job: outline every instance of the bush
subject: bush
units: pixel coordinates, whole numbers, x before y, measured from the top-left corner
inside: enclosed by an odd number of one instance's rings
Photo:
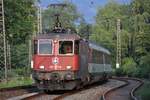
[[[26,67],[27,66],[29,61],[28,60],[28,45],[26,44],[20,44],[16,45],[13,45],[11,51],[12,49],[11,54],[12,59],[11,57],[12,61],[12,67],[15,68],[22,67]]]
[[[133,76],[133,75],[137,70],[136,65],[137,67],[137,65],[133,59],[134,58],[124,58],[123,60],[122,67],[122,71],[124,72],[121,72],[129,76]]]
[[[137,77],[142,78],[150,78],[150,54],[146,54],[148,55],[142,56],[143,57],[139,58],[139,62],[137,66],[136,62],[132,59],[134,58],[128,57],[130,58],[125,58],[122,60],[122,64],[121,68],[117,69],[116,70],[115,72],[117,76],[125,75]]]
[[[27,67],[19,67],[21,68],[17,67],[19,68],[13,68],[10,70],[8,70],[8,78],[22,77],[30,76],[31,70],[31,68]]]
[[[144,91],[143,92],[141,95],[143,96],[141,96],[142,100],[150,100],[150,93],[148,89]]]
[[[144,100],[150,100],[150,90],[149,92],[150,88],[150,81],[144,81],[144,85],[138,90],[136,92],[136,96],[141,99]]]
[[[11,87],[20,86],[29,85],[33,84],[33,80],[29,77],[14,77],[16,78],[12,78],[6,82],[1,82],[0,84],[0,88],[4,88]]]
[[[150,78],[150,54],[147,55],[142,57],[141,56],[139,68],[140,72],[140,77],[146,78]]]
[[[122,68],[118,68],[118,70],[117,68],[115,72],[116,76],[122,76],[126,74],[124,73]]]

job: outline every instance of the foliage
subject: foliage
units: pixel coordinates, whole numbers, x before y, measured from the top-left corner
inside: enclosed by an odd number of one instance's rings
[[[24,43],[26,38],[30,36],[31,35],[32,35],[34,29],[35,17],[35,12],[36,10],[34,6],[33,8],[34,0],[4,0],[5,18],[7,38],[9,39],[9,42],[13,42],[13,44],[22,43]]]
[[[0,84],[0,88],[5,88],[18,86],[22,86],[29,85],[33,84],[33,80],[29,77],[17,77],[15,78],[14,78],[10,80],[8,81],[10,82],[1,82]]]
[[[144,77],[148,77],[149,75],[149,67],[150,69],[149,63],[150,61],[148,60],[149,58],[148,54],[150,53],[150,27],[149,28],[150,20],[150,1],[148,0],[132,0],[130,4],[118,4],[118,3],[114,1],[110,1],[109,3],[102,7],[99,7],[97,13],[96,18],[96,22],[93,26],[92,30],[92,34],[90,38],[91,39],[97,42],[110,49],[111,52],[113,57],[112,61],[113,65],[115,65],[116,53],[116,21],[119,17],[121,20],[121,40],[122,60],[122,64],[121,69],[116,70],[117,75],[118,74],[123,74],[135,76]]]
[[[149,92],[150,88],[150,81],[146,80],[145,79],[144,84],[138,91],[137,89],[136,95],[139,99],[144,100],[149,100],[150,98],[150,90]]]
[[[134,72],[136,69],[136,64],[133,59],[134,58],[125,58],[124,57],[122,66],[123,72],[124,73],[127,75],[131,76]]]
[[[13,68],[18,67],[25,67],[29,65],[27,65],[28,63],[28,45],[26,44],[17,44],[19,45],[14,45],[11,50],[12,50],[12,54],[10,55],[12,55],[11,60],[12,58],[12,66]]]
[[[6,38],[6,43],[10,44],[11,50],[10,55],[11,53],[11,57],[12,71],[9,71],[10,66],[8,65],[11,63],[7,64],[8,72],[8,76],[16,75],[15,72],[12,72],[15,67],[17,68],[24,67],[26,68],[28,65],[28,42],[27,44],[28,39],[31,39],[32,33],[33,35],[35,21],[36,21],[36,9],[34,6],[34,4],[36,0],[3,0],[4,2],[4,10],[5,20]],[[4,66],[3,69],[0,69],[0,78],[1,80],[4,75]],[[3,59],[4,58],[0,58],[1,62]],[[7,58],[9,59],[8,56]],[[1,50],[0,52],[1,54]]]
[[[134,34],[133,41],[134,41],[133,44],[133,48],[134,46],[133,50],[136,50],[132,53],[134,54],[133,56],[138,63],[139,61],[141,56],[147,55],[145,54],[148,52],[150,52],[150,47],[149,49],[150,41],[149,43],[150,37],[150,33],[149,35],[150,30],[149,23],[150,16],[150,12],[146,9],[150,9],[149,7],[150,5],[150,1],[148,0],[135,0],[131,3],[132,9],[132,17],[130,19],[135,23],[132,23],[131,31],[132,29]]]
[[[126,74],[124,73],[123,72],[123,68],[119,68],[115,70],[115,74],[113,75],[120,76],[124,76]]]
[[[150,76],[150,58],[149,60],[150,56],[150,53],[146,55],[141,57],[140,62],[138,69],[138,73],[139,71],[138,76],[138,77],[142,77],[149,78]]]
[[[78,27],[78,34],[82,37],[88,39],[92,32],[92,25],[87,23],[86,22],[84,18],[81,18],[80,23],[80,25]]]

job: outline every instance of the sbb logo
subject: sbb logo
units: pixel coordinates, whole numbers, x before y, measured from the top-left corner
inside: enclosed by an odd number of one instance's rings
[[[52,63],[55,65],[59,63],[59,59],[56,57],[52,59]]]

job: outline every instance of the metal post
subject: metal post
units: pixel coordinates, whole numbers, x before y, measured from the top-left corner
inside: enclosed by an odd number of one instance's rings
[[[7,69],[11,70],[11,54],[10,47],[11,49],[9,42],[7,40],[7,46],[6,44],[7,50]]]
[[[39,4],[37,7],[38,11],[37,12],[37,23],[38,27],[37,25],[38,31],[37,33],[40,34],[42,33],[42,10]]]
[[[39,13],[40,17],[40,22],[39,20],[40,24],[40,32],[42,35],[42,8],[40,6],[40,13],[39,11],[40,15]]]
[[[6,57],[7,59],[6,50],[6,39],[5,30],[5,26],[4,11],[4,4],[3,0],[0,0],[0,69],[2,70],[4,67],[4,76],[6,80],[7,78],[7,60]]]
[[[32,49],[31,46],[32,48],[31,40],[29,40],[29,46],[28,44],[29,48],[29,54],[28,58],[29,56],[28,68],[30,68],[31,64],[32,53]],[[29,71],[29,70],[28,69],[28,71]]]
[[[121,64],[121,38],[120,34],[121,32],[120,27],[121,29],[120,25],[121,26],[120,24],[121,20],[119,19],[117,19],[117,50],[116,63],[116,68],[120,68]]]

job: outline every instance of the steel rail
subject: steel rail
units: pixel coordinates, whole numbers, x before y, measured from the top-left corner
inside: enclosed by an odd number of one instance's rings
[[[30,88],[36,88],[36,86],[34,85],[26,85],[24,86],[20,86],[12,87],[4,88],[0,88],[0,92],[4,92],[9,91],[18,90]]]
[[[132,79],[140,82],[139,83],[135,88],[134,87],[130,93],[130,96],[132,100],[138,100],[136,96],[135,95],[135,91],[137,91],[144,83],[141,79],[133,78]]]
[[[60,95],[58,95],[52,99],[55,100],[60,100],[64,98],[72,95],[78,93],[82,91],[87,90],[91,88],[93,88],[103,83],[104,82],[99,82],[95,83],[91,85],[91,84],[84,87],[80,89],[76,90],[70,90],[66,91],[68,90],[64,91],[61,91],[61,95],[59,92],[58,94]],[[39,95],[39,97],[44,95],[48,95],[47,94],[43,92],[43,93],[36,94],[25,98],[21,100],[32,100],[38,97]],[[55,94],[57,94],[56,92]],[[50,93],[49,95],[51,95]],[[53,96],[53,93],[52,94]]]
[[[114,77],[111,79],[113,79],[125,82],[126,83],[122,85],[115,88],[113,88],[105,92],[102,96],[102,100],[107,100],[105,98],[107,97],[105,96],[112,92],[116,90],[124,87],[128,85],[129,83],[129,82],[123,79],[119,79],[119,78]]]
[[[115,79],[120,81],[124,81],[125,83],[125,84],[115,88],[109,90],[105,92],[102,96],[102,100],[106,100],[106,96],[110,93],[116,90],[124,87],[129,85],[130,83],[126,80],[132,80],[140,82],[139,83],[136,87],[132,88],[131,93],[130,91],[130,96],[132,100],[138,100],[135,95],[135,91],[140,88],[143,84],[143,81],[137,78],[121,77],[114,77],[111,79]]]
[[[45,93],[41,92],[35,94],[34,95],[30,95],[23,98],[21,99],[24,100],[31,100],[35,98],[36,97],[45,95]]]

